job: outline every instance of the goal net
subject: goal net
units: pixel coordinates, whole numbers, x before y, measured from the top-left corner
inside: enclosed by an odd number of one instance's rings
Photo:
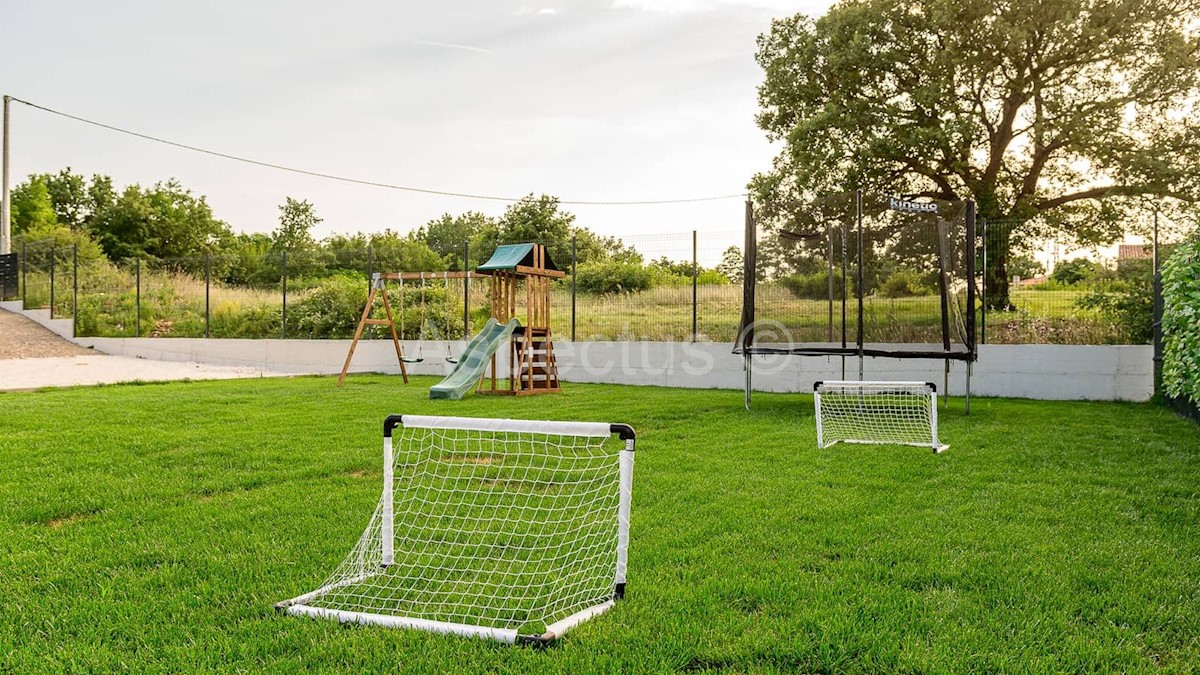
[[[384,424],[383,492],[372,517],[354,549],[318,589],[276,605],[290,614],[491,638],[506,642],[552,640],[573,626],[607,610],[624,594],[635,437],[627,425],[393,415]]]
[[[814,391],[818,446],[824,448],[839,442],[881,444],[900,444],[927,447],[937,453],[949,447],[939,444],[937,432],[937,402],[936,385],[927,382],[841,381],[815,382]]]

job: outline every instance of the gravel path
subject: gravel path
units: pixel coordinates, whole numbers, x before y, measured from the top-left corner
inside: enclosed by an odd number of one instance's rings
[[[47,387],[91,385],[139,381],[155,381],[221,379],[288,376],[288,374],[241,366],[220,366],[190,362],[172,362],[108,355],[79,346],[62,338],[33,321],[12,312],[0,310],[0,390],[23,390]]]
[[[0,360],[51,357],[64,357],[91,354],[96,352],[65,340],[37,323],[20,315],[4,310],[0,310]]]

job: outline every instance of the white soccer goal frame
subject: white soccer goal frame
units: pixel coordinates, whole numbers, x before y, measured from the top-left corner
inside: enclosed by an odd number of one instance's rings
[[[865,444],[892,444],[931,448],[934,453],[941,453],[950,447],[941,443],[938,436],[937,387],[933,382],[911,381],[863,381],[827,380],[814,382],[814,401],[818,448],[827,448],[839,442]],[[899,395],[918,398],[922,395],[927,395],[920,412],[928,417],[928,435],[916,441],[914,436],[905,438],[898,434],[893,437],[883,434],[876,434],[869,438],[856,438],[851,434],[829,434],[822,406],[822,388],[837,390],[843,395],[864,397],[873,396]],[[862,406],[859,410],[865,414],[882,409]]]
[[[277,610],[292,615],[337,620],[341,622],[414,629],[464,636],[488,638],[507,643],[545,644],[553,641],[575,626],[612,608],[625,594],[628,561],[629,527],[636,432],[630,426],[623,424],[403,415],[391,415],[384,421],[383,456],[383,490],[377,510],[380,516],[380,565],[375,569],[327,584],[313,591],[275,604]],[[520,633],[518,629],[444,621],[363,611],[350,611],[310,605],[309,602],[327,593],[363,582],[384,574],[389,567],[396,563],[395,458],[393,451],[393,431],[397,429],[416,429],[503,434],[519,434],[526,440],[541,437],[585,437],[593,439],[617,437],[624,442],[616,457],[618,490],[617,523],[612,562],[612,592],[606,599],[562,617],[540,617],[547,622],[545,631],[539,634]]]

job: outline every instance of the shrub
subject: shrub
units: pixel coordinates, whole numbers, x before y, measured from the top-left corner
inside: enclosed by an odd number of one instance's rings
[[[731,281],[728,276],[716,270],[710,269],[701,269],[697,275],[697,285],[729,285]]]
[[[924,283],[920,275],[914,272],[905,270],[897,270],[887,277],[880,290],[883,296],[889,298],[909,297],[932,294],[934,292],[932,288]]]
[[[796,297],[802,299],[810,299],[819,300],[829,298],[829,277],[828,272],[819,272],[812,274],[794,274],[781,278],[779,283],[786,288]],[[842,276],[840,271],[835,271],[833,281],[833,292],[835,298],[840,298],[844,285]]]
[[[367,282],[359,275],[337,274],[318,283],[300,300],[289,306],[289,333],[297,337],[314,338],[340,338],[353,336],[369,291]]]
[[[1142,278],[1123,283],[1094,288],[1076,300],[1075,305],[1082,309],[1098,311],[1115,325],[1115,339],[1133,344],[1149,344],[1153,337],[1153,290],[1152,277],[1148,274]]]
[[[1081,257],[1058,263],[1049,278],[1067,285],[1074,285],[1092,280],[1105,275],[1106,269],[1101,263]]]
[[[651,272],[636,261],[610,260],[583,263],[578,266],[576,278],[577,287],[580,291],[599,294],[610,293],[624,293],[648,290],[652,284]]]
[[[1188,400],[1200,407],[1200,232],[1189,241],[1179,247],[1162,267],[1163,314],[1162,319],[1163,349],[1163,382],[1167,395]]]

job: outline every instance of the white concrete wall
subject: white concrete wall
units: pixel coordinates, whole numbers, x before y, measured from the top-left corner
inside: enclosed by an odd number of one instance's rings
[[[972,395],[1057,400],[1148,400],[1153,393],[1152,347],[1144,346],[981,345],[979,361],[973,365]],[[558,342],[554,345],[563,382],[592,382],[700,388],[742,388],[745,380],[742,358],[732,354],[728,344],[640,342]],[[253,366],[275,371],[299,373],[339,373],[349,347],[349,340],[261,340],[162,338],[80,338],[75,341],[107,353],[170,361],[192,361],[222,365]],[[814,380],[842,379],[840,357],[779,357],[755,356],[753,385],[756,391],[811,391]],[[942,391],[943,365],[941,361],[868,358],[865,365],[866,379],[924,380],[937,383]],[[352,365],[351,372],[400,372],[390,340],[360,341]],[[447,342],[404,342],[407,357],[424,356],[423,362],[407,365],[411,374],[445,374],[453,367],[445,361]],[[949,394],[962,395],[965,383],[965,364],[952,361]],[[846,358],[846,378],[858,379],[857,358]],[[453,354],[460,354],[463,342],[451,342]]]
[[[981,345],[979,359],[973,366],[971,389],[973,395],[1051,400],[1108,400],[1147,401],[1153,394],[1152,346]],[[687,387],[741,389],[746,379],[741,356],[733,355],[729,344],[649,342],[559,342],[554,343],[562,381]],[[110,354],[150,359],[254,367],[278,372],[332,374],[340,373],[351,340],[314,340],[159,338],[76,338],[77,343]],[[754,361],[754,390],[784,392],[811,391],[813,381],[843,378],[841,357],[755,356]],[[942,391],[944,367],[941,361],[867,358],[864,370],[866,379],[917,380],[936,382]],[[420,363],[406,364],[410,374],[443,375],[454,367],[444,359],[448,353],[461,354],[464,342],[404,341],[406,357],[424,357]],[[364,340],[358,344],[350,372],[400,373],[391,340]],[[0,308],[21,313],[71,340],[72,320],[49,318],[49,310],[22,310],[20,303],[6,302]],[[948,394],[959,397],[965,391],[965,363],[952,362]],[[845,378],[858,379],[857,358],[845,358]]]

